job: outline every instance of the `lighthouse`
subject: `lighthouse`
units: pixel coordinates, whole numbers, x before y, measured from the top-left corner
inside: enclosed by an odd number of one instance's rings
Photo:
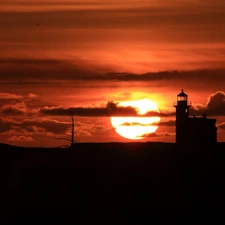
[[[188,101],[188,95],[182,90],[180,91],[182,92],[177,95],[177,101],[174,102],[173,105],[176,109],[176,143],[180,145],[198,144],[202,145],[207,144],[213,144],[217,142],[217,134],[216,119],[208,118],[207,119],[206,114],[203,114],[202,117],[196,117],[194,114],[192,118],[189,115],[189,110],[191,106],[191,102]]]
[[[177,101],[173,103],[173,105],[176,109],[176,143],[183,143],[187,141],[188,137],[187,129],[188,123],[189,113],[189,109],[191,106],[191,102],[188,102],[188,95],[185,93],[184,92],[182,88],[181,93],[180,92],[177,96]]]

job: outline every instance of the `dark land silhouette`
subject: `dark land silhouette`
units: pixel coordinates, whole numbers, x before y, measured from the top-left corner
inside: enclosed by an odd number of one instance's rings
[[[208,119],[205,115],[201,118],[189,117],[189,109],[191,105],[188,101],[188,96],[183,91],[177,95],[177,101],[174,105],[176,109],[176,143],[155,143],[151,142],[135,143],[74,143],[74,122],[72,114],[71,131],[71,138],[67,139],[71,144],[69,148],[25,148],[2,144],[0,153],[1,177],[1,220],[6,224],[98,224],[114,225],[135,224],[139,225],[146,224],[174,224],[185,225],[214,224],[225,224],[225,143],[217,143],[216,119]]]
[[[225,156],[225,143],[217,143],[213,145],[187,145],[181,146],[174,143],[76,143],[69,148],[26,148],[10,146],[2,144],[0,154],[1,178],[1,218],[2,224],[180,224],[225,224],[225,166],[224,162]]]

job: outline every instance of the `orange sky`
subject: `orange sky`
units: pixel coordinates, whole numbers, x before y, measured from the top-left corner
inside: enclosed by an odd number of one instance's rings
[[[118,102],[134,99],[149,98],[157,103],[161,111],[174,111],[172,104],[180,90],[184,88],[193,104],[206,104],[211,93],[216,96],[211,100],[225,107],[223,95],[216,92],[224,93],[225,69],[225,2],[221,0],[184,0],[112,1],[72,0],[68,1],[36,0],[31,1],[15,0],[2,0],[0,11],[0,78],[1,82],[0,99],[0,142],[29,146],[55,146],[60,145],[54,137],[63,136],[69,119],[64,116],[43,115],[39,111],[45,107],[77,107],[90,108],[104,107],[108,101]],[[76,133],[80,141],[129,141],[120,136],[113,130],[108,117],[79,116],[76,119]],[[150,137],[143,140],[150,141],[175,141],[174,135],[175,127],[171,125],[163,125],[158,128],[156,137]],[[217,118],[219,128],[218,133],[218,141],[225,141],[224,112],[208,110],[212,116]],[[162,120],[174,120],[173,116]]]

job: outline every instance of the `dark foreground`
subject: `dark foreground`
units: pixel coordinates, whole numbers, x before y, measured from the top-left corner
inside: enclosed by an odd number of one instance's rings
[[[135,224],[139,225],[146,224],[177,224],[181,225],[208,224],[212,225],[225,224],[225,144],[219,143],[215,146],[196,146],[180,148],[174,144],[158,143],[130,143],[126,144],[118,143],[97,144],[79,143],[68,149],[55,149],[21,148],[2,145],[0,153],[1,184],[0,188],[1,194],[0,202],[1,206],[0,216],[1,224],[81,224],[101,224],[110,225]]]

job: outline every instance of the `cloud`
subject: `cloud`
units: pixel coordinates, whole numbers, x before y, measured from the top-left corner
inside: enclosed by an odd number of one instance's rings
[[[168,120],[170,121],[165,121],[161,122],[161,121],[153,123],[145,124],[137,122],[126,122],[119,125],[121,126],[155,126],[153,125],[162,126],[175,126],[175,121],[173,120]]]
[[[68,11],[83,11],[87,12],[88,9],[89,13],[92,11],[110,9],[118,10],[118,8],[136,8],[133,6],[137,5],[132,1],[127,1],[130,3],[126,4],[125,5],[123,1],[115,1],[111,2],[105,1],[73,1],[65,1],[67,0],[61,1],[57,1],[52,4],[52,1],[34,1],[30,2],[26,1],[22,2],[13,0],[10,5],[10,1],[5,2],[3,1],[4,4],[2,6],[2,11],[11,12],[41,12]],[[147,2],[145,2],[144,6],[148,6]],[[142,1],[141,5],[143,5],[144,1]]]
[[[24,96],[16,94],[9,93],[3,92],[5,93],[0,93],[0,102],[2,105],[6,104],[10,104],[12,105],[16,103],[24,104],[22,103],[20,102],[25,102],[33,100],[37,100],[39,96],[33,93],[30,93],[26,96]],[[18,107],[18,104],[17,105]]]
[[[207,111],[209,114],[218,115],[225,115],[225,93],[223,91],[219,91],[214,94],[211,94],[209,97],[209,99],[206,106],[207,107]]]
[[[121,124],[118,125],[121,126],[148,126],[152,125],[152,123],[148,124],[145,124],[137,122],[125,122]]]
[[[162,69],[198,68],[211,67],[224,64],[224,22],[224,2],[221,7],[215,8],[215,0],[211,3],[213,7],[193,7],[193,4],[179,4],[175,1],[160,0],[156,1],[111,1],[88,1],[84,2],[72,1],[63,2],[41,1],[37,2],[13,1],[7,1],[4,6],[8,5],[8,10],[0,13],[1,43],[2,56],[7,57],[13,55],[19,58],[24,57],[24,60],[10,60],[13,65],[6,67],[7,61],[2,58],[1,71],[1,79],[8,79],[5,75],[9,74],[19,80],[16,76],[20,75],[19,78],[46,80],[44,73],[56,80],[60,73],[61,79],[65,79],[76,74],[81,77],[84,73],[79,74],[77,58],[83,60],[83,73],[88,63],[92,67],[93,63],[102,64],[101,68],[111,65],[111,71],[134,71],[133,68],[146,72],[147,67],[153,72]],[[58,64],[47,59],[46,64],[43,59],[36,62],[28,57],[44,56],[49,57],[62,57],[62,62]],[[75,68],[72,59],[70,63],[63,62],[63,57],[74,58]],[[37,23],[41,23],[39,27],[35,27]],[[51,65],[55,64],[55,69]]]
[[[4,133],[12,129],[13,126],[18,124],[16,121],[8,119],[0,118],[0,133]]]
[[[67,116],[71,114],[75,116],[81,116],[86,117],[84,116],[95,117],[100,117],[121,116],[141,116],[137,114],[138,110],[136,108],[129,106],[119,106],[117,102],[109,101],[105,106],[99,107],[86,107],[88,108],[82,107],[78,107],[64,108],[61,106],[59,107],[55,106],[51,106],[53,107],[46,106],[40,109],[40,114],[44,115]],[[144,116],[152,117],[153,116],[158,116],[162,117],[173,116],[175,112],[169,113],[165,113],[150,111],[151,112],[147,112]]]
[[[62,136],[71,135],[71,120],[65,121],[60,121],[52,119],[45,118],[29,119],[25,119],[21,121],[17,121],[14,119],[0,118],[0,134],[10,136],[29,136],[33,137],[37,136],[51,136],[53,137],[58,136],[58,137]],[[91,136],[94,134],[101,134],[108,131],[112,129],[112,127],[105,127],[104,125],[98,124],[92,121],[88,123],[82,123],[78,121],[75,121],[75,136]]]
[[[133,108],[129,106],[130,107],[126,107],[118,106],[118,103],[116,103],[112,101],[109,101],[105,107],[97,107],[93,108],[89,107],[88,108],[80,107],[69,108],[57,107],[49,107],[47,106],[40,109],[40,113],[46,115],[56,115],[63,116],[70,115],[71,113],[75,116],[83,116],[100,117],[113,116],[111,115],[117,116],[126,115],[128,116],[137,115],[137,111]]]
[[[89,128],[90,132],[93,133],[100,133],[105,131],[108,130],[104,125],[102,125],[92,124]]]
[[[212,94],[208,97],[208,101],[207,101],[206,105],[194,105],[194,106],[190,108],[190,113],[195,114],[206,114],[209,116],[224,116],[225,114],[225,92],[221,91],[217,91],[217,92]]]
[[[162,132],[158,133],[154,132],[156,133],[145,134],[140,137],[156,137],[169,136],[173,136],[177,135],[173,132]]]
[[[0,63],[0,71],[1,75],[0,80],[5,81],[18,82],[43,82],[43,81],[47,82],[51,81],[68,80],[97,80],[101,79],[101,75],[102,67],[104,71],[104,66],[100,66],[96,67],[90,61],[89,63],[83,60],[75,58],[74,56],[73,60],[67,59],[45,59],[39,58],[35,59],[29,58],[1,58]],[[90,78],[93,76],[94,79]]]
[[[141,82],[164,81],[197,81],[202,80],[205,82],[225,82],[224,70],[203,70],[181,71],[173,70],[175,71],[165,71],[141,73],[117,72],[108,72],[111,71],[115,71],[115,67],[97,64],[93,61],[84,60],[74,57],[74,59],[45,59],[39,58],[35,59],[29,58],[30,59],[22,58],[5,58],[0,60],[0,71],[1,75],[0,80],[3,82],[9,81],[14,82],[22,82],[26,83],[45,82],[72,81],[137,81]],[[3,97],[11,96],[8,94],[1,93]],[[16,99],[22,96],[10,95]],[[125,96],[130,94],[125,92]],[[117,96],[122,98],[124,96]]]
[[[13,136],[8,139],[10,141],[33,141],[35,140],[31,137],[29,136],[25,136],[21,135],[23,136]]]
[[[157,116],[162,117],[170,117],[175,115],[175,112],[162,111],[160,112],[150,111],[146,113],[145,116],[154,117],[159,117]]]
[[[39,107],[43,107],[46,103],[44,103],[42,99],[40,99],[38,95],[31,93],[29,95],[25,96],[12,94],[6,93],[0,93],[0,115],[3,116],[17,116],[28,115],[37,115],[39,108]]]
[[[86,130],[80,130],[77,132],[75,132],[75,136],[92,136],[92,133]]]
[[[20,95],[13,94],[7,93],[0,93],[0,97],[1,101],[3,99],[12,100],[16,100],[24,98]]]
[[[115,99],[117,101],[128,101],[130,98],[131,100],[134,94],[132,92],[126,91],[124,92],[123,92],[117,95],[112,97],[112,99]]]
[[[29,100],[30,99],[35,99],[39,97],[38,95],[31,93],[28,95]]]
[[[157,123],[153,123],[153,125],[166,126],[175,126],[176,122],[175,120],[170,120],[168,121],[161,121]]]
[[[224,130],[225,130],[225,122],[221,122],[223,123],[217,124],[217,126],[218,128]]]
[[[1,108],[0,112],[2,115],[11,116],[15,116],[24,115],[27,111],[27,107],[25,103],[26,102],[21,102],[17,103],[13,105],[5,105]]]
[[[35,0],[31,2],[27,1],[20,1],[14,0],[9,1],[3,0],[1,11],[6,12],[24,12],[22,13],[31,12],[49,12],[51,13],[55,11],[75,11],[79,13],[79,11],[90,12],[96,11],[98,14],[100,10],[102,13],[106,12],[110,12],[111,9],[113,12],[118,11],[120,12],[129,10],[128,12],[142,9],[141,12],[151,7],[155,7],[155,11],[158,11],[160,6],[164,9],[164,7],[169,8],[177,6],[183,6],[181,5],[187,6],[191,3],[191,6],[195,5],[201,1],[196,0],[170,0],[169,5],[167,1],[162,0],[154,1],[147,1],[143,0],[137,2],[132,0],[124,1],[116,1],[118,0],[110,1],[99,1],[101,0],[95,1],[91,0],[91,1],[86,0],[80,1],[73,1],[69,0],[59,1],[55,1],[53,5],[51,0],[43,1],[39,0],[39,1]],[[221,0],[216,0],[215,2],[222,4]],[[203,1],[206,2],[208,1]]]
[[[52,135],[65,134],[71,126],[71,121],[67,122],[54,120],[50,119],[43,118],[39,119],[25,119],[21,121],[17,121],[12,119],[8,119],[0,118],[0,133],[2,134],[6,134],[15,136],[19,136],[24,135],[22,136],[39,135],[37,134],[46,135]]]
[[[113,130],[114,129],[110,126],[111,127],[106,127],[106,126],[89,121],[89,123],[82,123],[78,121],[78,122],[75,123],[75,128],[76,126],[75,132],[75,136],[90,136],[98,134],[102,134],[109,131]]]
[[[71,126],[71,122],[60,122],[56,120],[48,119],[24,119],[19,125],[20,128],[25,130],[29,132],[33,132],[34,133],[38,131],[38,130],[42,132],[42,133],[49,132],[53,134],[62,134],[66,133]]]

